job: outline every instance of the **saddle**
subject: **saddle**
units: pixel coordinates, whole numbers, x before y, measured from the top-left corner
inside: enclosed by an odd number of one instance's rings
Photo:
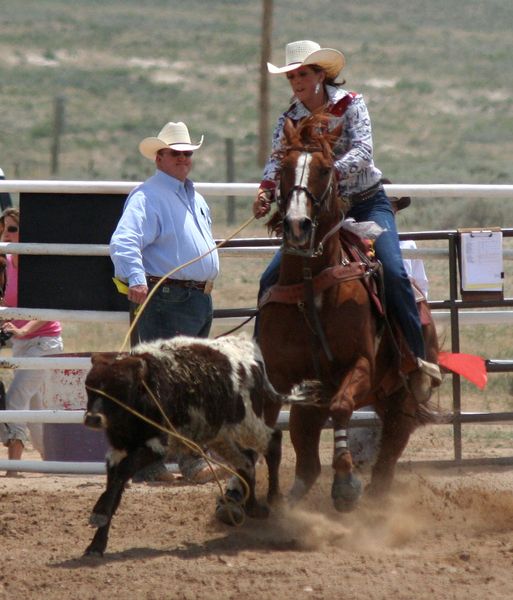
[[[360,279],[366,288],[377,316],[383,327],[385,323],[385,307],[384,284],[381,263],[376,259],[371,241],[364,239],[345,229],[341,229],[339,233],[341,244],[349,261],[325,269],[313,278],[312,283],[315,296],[335,285],[351,280]],[[268,303],[303,304],[306,300],[306,291],[304,282],[299,284],[283,285],[275,284],[265,291],[258,304],[259,310]],[[406,374],[416,368],[416,362],[408,347],[401,330],[392,319],[389,318],[391,332],[394,338],[400,359],[400,370]],[[431,319],[426,300],[424,296],[413,280],[412,286],[422,325],[427,325]]]

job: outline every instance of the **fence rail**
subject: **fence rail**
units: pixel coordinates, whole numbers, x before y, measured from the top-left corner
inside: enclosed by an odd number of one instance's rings
[[[405,251],[406,258],[431,258],[449,260],[451,293],[449,300],[430,303],[437,323],[450,323],[452,351],[459,351],[459,327],[464,325],[508,323],[513,322],[513,311],[505,309],[513,306],[513,299],[506,298],[503,302],[483,302],[471,303],[458,300],[456,256],[457,231],[404,233],[400,236],[418,240],[447,239],[448,248],[425,248]],[[513,200],[513,185],[455,185],[439,184],[419,185],[391,184],[384,187],[390,195],[409,195],[415,198],[501,198],[505,200]],[[140,182],[33,181],[5,180],[0,182],[0,191],[26,193],[127,194]],[[513,464],[513,456],[493,459],[462,459],[461,425],[467,423],[513,422],[513,413],[465,413],[461,411],[461,394],[459,376],[453,376],[453,406],[454,461],[436,461],[436,467],[467,464]],[[123,312],[80,311],[44,309],[29,309],[0,307],[0,319],[18,318],[27,319],[112,322],[128,323],[128,314]],[[108,256],[108,246],[82,244],[22,244],[0,243],[0,252],[20,254],[94,256]],[[0,367],[16,369],[88,369],[91,361],[85,357],[49,358],[12,358],[0,359]],[[98,463],[56,463],[52,465],[39,461],[0,461],[0,469],[13,468],[20,471],[59,472],[76,472],[81,469],[83,473],[103,472],[103,466]],[[265,257],[275,252],[278,244],[277,240],[251,238],[230,241],[219,253],[226,258],[246,256]],[[83,411],[31,411],[17,416],[11,411],[7,411],[0,417],[0,422],[18,419],[28,422],[77,423],[82,421]],[[254,196],[258,184],[216,183],[196,183],[199,192],[213,198],[232,196]],[[230,323],[255,314],[255,308],[240,309],[217,309],[214,316]],[[513,372],[513,362],[489,358],[486,369],[491,373]],[[376,416],[372,414],[358,416],[357,426],[369,426],[376,423]],[[287,428],[287,412],[281,411],[279,423],[280,427]],[[513,260],[513,250],[504,250],[504,260]],[[513,229],[507,229],[502,231],[506,237],[513,237]],[[481,310],[484,308],[501,308],[501,310]]]

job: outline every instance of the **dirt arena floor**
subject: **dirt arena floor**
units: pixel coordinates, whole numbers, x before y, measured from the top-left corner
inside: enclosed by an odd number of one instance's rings
[[[107,551],[103,559],[81,556],[94,531],[88,525],[88,515],[104,486],[104,476],[66,476],[26,474],[17,478],[0,477],[0,494],[3,508],[0,518],[2,549],[0,564],[0,598],[56,599],[249,599],[270,600],[293,599],[438,600],[513,599],[513,468],[498,468],[430,471],[401,467],[390,500],[376,504],[363,501],[355,512],[341,515],[334,510],[329,499],[331,480],[329,452],[325,451],[322,476],[301,507],[275,510],[268,521],[247,521],[241,528],[231,529],[213,520],[213,510],[218,490],[215,483],[195,487],[181,482],[166,486],[131,484],[114,519]],[[282,471],[284,488],[291,484],[293,460],[290,444],[286,444]],[[259,468],[259,491],[264,494],[264,467]]]

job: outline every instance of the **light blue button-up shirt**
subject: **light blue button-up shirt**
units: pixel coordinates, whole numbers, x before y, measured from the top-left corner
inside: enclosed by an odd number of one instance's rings
[[[212,235],[210,210],[204,198],[195,191],[193,183],[188,179],[183,182],[157,169],[155,174],[132,191],[126,201],[123,213],[110,242],[110,253],[115,269],[116,276],[127,282],[130,287],[137,285],[146,285],[146,275],[163,276],[169,273],[172,269],[200,256],[216,246]],[[190,265],[179,270],[170,276],[175,279],[203,281],[215,279],[219,271],[219,260],[217,249]]]

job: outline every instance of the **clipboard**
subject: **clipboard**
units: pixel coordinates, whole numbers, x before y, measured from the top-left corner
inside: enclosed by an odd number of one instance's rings
[[[502,239],[502,230],[498,227],[490,227],[488,228],[470,228],[458,229],[459,239],[460,291],[463,300],[503,300],[504,277]]]

